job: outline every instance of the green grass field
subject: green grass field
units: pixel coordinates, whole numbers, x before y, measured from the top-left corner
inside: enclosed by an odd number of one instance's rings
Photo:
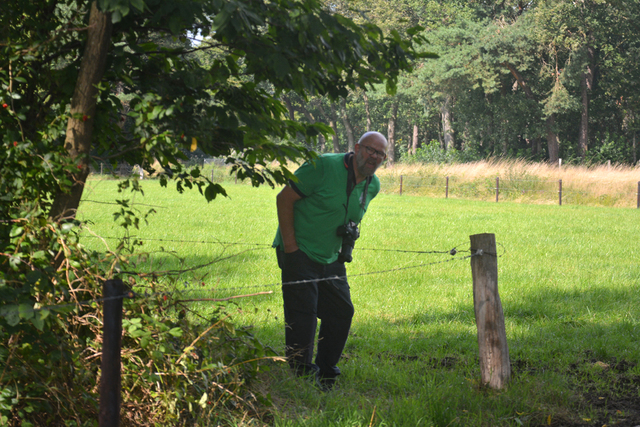
[[[640,264],[639,259],[640,213],[637,209],[514,204],[382,194],[373,201],[363,223],[348,272],[356,312],[341,368],[339,389],[322,394],[310,383],[292,377],[282,364],[265,373],[257,389],[270,393],[274,404],[272,426],[517,426],[640,425]],[[237,325],[253,325],[256,337],[282,354],[284,337],[279,274],[271,243],[276,229],[275,190],[225,183],[229,196],[208,203],[195,191],[179,194],[173,189],[161,189],[155,180],[142,182],[145,196],[135,195],[135,206],[145,213],[153,205],[157,212],[133,234],[140,236],[150,257],[137,265],[137,271],[188,269],[220,259],[208,266],[181,274],[181,291],[190,298],[216,298],[271,291],[271,294],[237,299],[229,306]],[[506,390],[494,391],[481,386],[474,312],[470,263],[467,251],[455,255],[398,252],[468,250],[469,235],[494,232],[498,245],[499,290],[504,311],[513,378]],[[116,192],[116,181],[90,179],[77,218],[90,221],[90,229],[113,247],[123,231],[113,222],[114,205],[102,204],[124,196]],[[86,233],[85,245],[104,251],[104,242]],[[215,302],[192,303],[192,308],[207,313]],[[245,419],[236,425],[255,425]]]

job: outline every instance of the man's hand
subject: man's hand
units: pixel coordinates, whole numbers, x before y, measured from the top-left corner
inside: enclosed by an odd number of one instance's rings
[[[291,253],[297,251],[299,248],[295,239],[294,218],[294,203],[301,199],[301,196],[289,186],[287,184],[277,196],[277,209],[280,232],[283,238],[284,250],[285,253]]]

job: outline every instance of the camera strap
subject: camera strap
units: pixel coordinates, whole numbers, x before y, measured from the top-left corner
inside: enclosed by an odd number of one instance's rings
[[[350,197],[351,194],[356,185],[355,168],[355,154],[352,152],[348,152],[350,153],[345,154],[344,161],[345,166],[347,170],[347,185],[346,189],[347,199],[345,206],[345,213],[344,224],[347,225],[348,213],[348,209]],[[361,208],[364,210],[366,203],[367,194],[369,185],[372,180],[371,175],[364,180],[366,181],[360,203]]]

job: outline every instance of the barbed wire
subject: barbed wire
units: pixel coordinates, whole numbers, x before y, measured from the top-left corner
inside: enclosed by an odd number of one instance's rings
[[[273,248],[272,244],[265,243],[233,242],[213,240],[190,240],[174,239],[152,238],[146,238],[135,236],[121,237],[123,238],[115,237],[83,236],[85,237],[106,239],[111,240],[130,239],[137,238],[143,241],[153,241],[177,243],[193,243],[208,244],[235,245],[240,246],[244,245],[251,246],[256,246],[266,248]],[[377,248],[364,248],[358,247],[358,250],[370,251],[389,252],[424,254],[447,254],[454,255],[460,252],[466,252],[456,249],[462,245],[458,245],[450,250],[440,251],[431,250],[427,251],[399,249]]]
[[[95,238],[105,239],[112,240],[119,240],[126,239],[130,240],[135,238],[144,241],[158,241],[162,242],[183,243],[193,243],[210,244],[237,245],[260,246],[260,247],[271,248],[272,244],[262,243],[238,242],[230,242],[214,240],[189,240],[175,239],[153,238],[147,238],[136,236],[115,237],[85,236],[82,237]]]
[[[346,280],[351,278],[395,272],[464,260],[477,256],[486,255],[498,256],[498,255],[469,250],[470,251],[459,251],[471,253],[465,256],[452,258],[445,260],[408,266],[342,276],[336,276],[320,279],[312,279],[247,286],[223,288],[193,289],[193,285],[188,282],[184,282],[190,289],[167,291],[147,292],[143,293],[132,290],[126,290],[123,294],[109,297],[103,297],[62,304],[54,304],[38,307],[20,307],[6,306],[2,307],[3,315],[14,313],[33,313],[44,310],[58,310],[66,308],[75,308],[102,302],[120,299],[146,299],[158,297],[168,299],[168,295],[172,297],[179,295],[189,296],[196,292],[201,293],[213,293],[234,292],[251,289],[265,289],[270,287],[295,285],[330,280]],[[448,254],[454,256],[459,252],[454,249],[447,251],[422,251],[419,253]],[[115,276],[150,275],[159,273],[117,272]],[[182,300],[176,300],[176,302],[192,302],[201,301],[201,299],[188,301]],[[225,301],[231,298],[207,299],[210,300]]]
[[[117,206],[122,206],[122,204],[115,202],[108,202],[82,199],[81,202],[86,202],[98,204],[101,204]],[[146,204],[140,203],[132,202],[127,204],[134,206],[140,206],[151,207],[155,208],[168,209],[168,207],[166,206],[162,206]]]

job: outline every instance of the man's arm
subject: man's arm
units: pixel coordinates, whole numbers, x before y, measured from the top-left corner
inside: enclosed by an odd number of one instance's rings
[[[298,250],[298,246],[295,238],[294,221],[294,203],[301,199],[300,195],[288,185],[283,188],[283,190],[276,197],[279,226],[283,241],[285,253],[291,253]]]

